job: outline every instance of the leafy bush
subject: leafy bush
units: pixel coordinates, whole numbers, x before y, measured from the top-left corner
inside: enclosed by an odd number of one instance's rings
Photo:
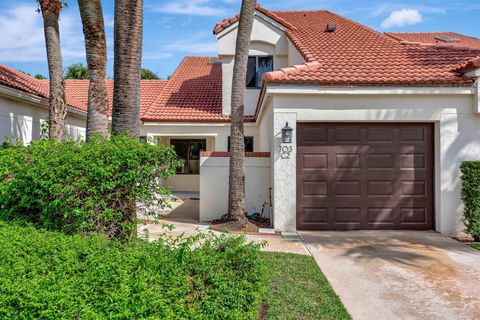
[[[178,165],[175,152],[168,147],[145,144],[121,135],[107,139],[97,135],[91,142],[71,141],[34,141],[27,147],[17,144],[8,144],[0,149],[0,220],[22,220],[52,230],[60,230],[67,233],[90,232],[104,233],[113,238],[132,234],[135,230],[136,202],[143,204],[142,208],[163,208],[166,204],[164,200],[169,191],[157,183],[159,178],[164,178],[174,174]]]
[[[48,231],[40,231],[32,227],[22,227],[0,222],[0,304],[0,319],[255,319],[265,286],[266,278],[265,265],[260,259],[259,244],[246,244],[244,238],[211,235],[177,239],[173,242],[166,240],[151,243],[135,238],[123,242],[109,241],[106,237],[97,235],[69,235]]]
[[[476,241],[480,241],[480,161],[466,161],[461,164],[461,170],[462,187],[461,196],[465,206],[464,213],[464,222],[466,226],[466,232],[474,237]]]

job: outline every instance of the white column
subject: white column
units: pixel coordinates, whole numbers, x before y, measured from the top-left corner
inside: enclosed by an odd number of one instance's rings
[[[274,113],[273,130],[273,147],[272,156],[273,168],[272,172],[273,178],[273,196],[274,228],[278,231],[296,231],[296,120],[297,116],[296,113]],[[291,144],[282,144],[281,129],[286,126],[286,121],[293,130],[293,140]],[[282,156],[280,148],[283,146],[292,147],[292,151],[287,159],[285,154]]]

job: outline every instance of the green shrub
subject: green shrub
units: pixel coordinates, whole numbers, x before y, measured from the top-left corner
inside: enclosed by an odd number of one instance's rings
[[[476,241],[480,241],[480,161],[466,161],[461,164],[461,170],[462,187],[461,196],[465,206],[464,211],[464,222],[466,226],[466,232],[474,237]]]
[[[32,227],[22,227],[0,222],[0,319],[255,319],[266,283],[266,269],[260,258],[259,244],[246,244],[244,238],[212,235],[178,239],[174,241],[164,240],[151,243],[135,238],[121,242],[108,240],[105,236],[93,235],[70,235],[49,231],[40,231]]]
[[[113,238],[132,234],[135,229],[135,201],[142,204],[141,208],[160,208],[166,205],[164,200],[169,191],[158,184],[158,180],[174,174],[178,164],[175,153],[172,148],[146,144],[121,135],[108,138],[97,136],[89,143],[78,141],[35,141],[25,147],[18,144],[6,144],[0,151],[0,220],[22,220],[52,230],[60,230],[67,233],[90,232],[104,233]]]

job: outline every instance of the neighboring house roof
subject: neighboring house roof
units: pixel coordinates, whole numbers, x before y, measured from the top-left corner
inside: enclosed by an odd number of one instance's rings
[[[387,32],[385,34],[399,41],[403,41],[417,43],[444,46],[471,48],[480,49],[480,39],[468,36],[453,32]]]
[[[151,103],[155,100],[165,87],[167,80],[141,80],[141,111],[146,110]],[[73,97],[86,105],[88,104],[88,96],[89,80],[78,80],[66,79],[65,82],[65,91],[67,96]],[[109,102],[109,114],[111,114],[113,98],[113,93],[114,81],[110,79],[106,80],[108,98]]]
[[[435,46],[425,46],[403,43],[388,36],[348,19],[325,10],[299,11],[270,11],[260,7],[259,11],[268,15],[273,19],[282,19],[278,21],[287,27],[286,35],[309,64],[285,68],[281,70],[274,71],[265,75],[266,80],[281,82],[315,82],[324,85],[338,85],[342,86],[357,85],[448,85],[471,84],[473,80],[464,77],[455,70],[466,61],[480,56],[480,49],[452,48],[439,48]],[[216,26],[214,33],[219,33],[237,20],[233,18],[225,20]],[[336,28],[334,32],[326,31],[327,24],[335,24]]]
[[[37,96],[45,99],[49,98],[49,81],[40,80],[36,79],[17,70],[11,68],[4,65],[0,64],[0,85],[1,85],[24,92],[25,93]],[[88,110],[86,104],[72,96],[66,95],[66,102],[69,106],[82,111]]]
[[[143,121],[177,121],[194,122],[198,121],[203,122],[228,122],[231,118],[222,114],[222,67],[220,63],[211,63],[215,57],[185,57],[168,82],[162,93],[142,114]]]

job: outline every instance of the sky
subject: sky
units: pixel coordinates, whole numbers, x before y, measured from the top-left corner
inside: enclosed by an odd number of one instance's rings
[[[173,73],[184,56],[205,56],[216,55],[216,40],[212,32],[215,24],[225,18],[233,16],[240,10],[240,0],[144,0],[144,13],[143,66],[166,78]],[[337,13],[382,32],[391,31],[453,31],[480,38],[480,0],[407,0],[387,1],[355,0],[262,0],[260,4],[270,10],[289,10],[324,9]],[[0,0],[0,63],[33,74],[48,75],[42,21],[41,15],[36,12],[36,0]],[[74,63],[85,62],[85,48],[77,0],[67,0],[68,6],[61,13],[60,29],[64,67]],[[108,52],[108,77],[113,75],[113,0],[102,0],[106,28]]]

